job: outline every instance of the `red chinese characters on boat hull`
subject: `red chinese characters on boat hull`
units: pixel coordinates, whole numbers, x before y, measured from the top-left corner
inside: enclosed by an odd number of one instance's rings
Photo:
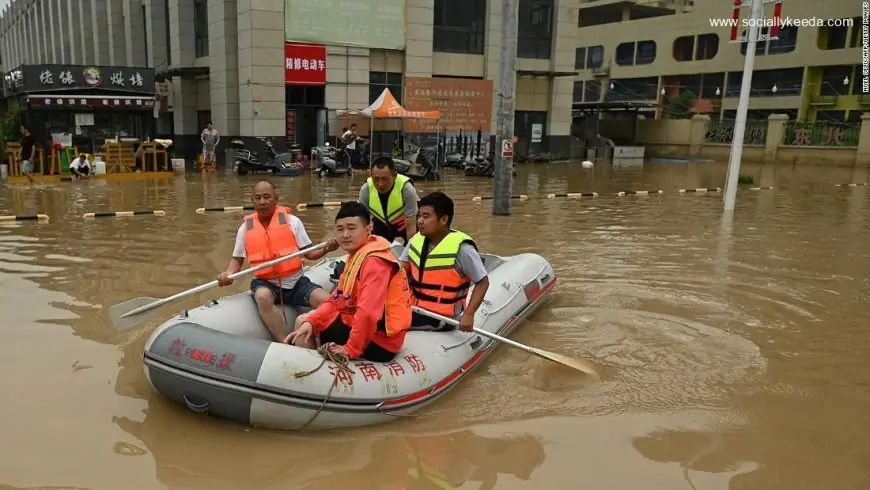
[[[184,357],[199,364],[208,365],[215,365],[217,369],[221,370],[230,371],[236,359],[235,353],[227,352],[219,355],[214,351],[202,348],[189,347],[184,338],[178,337],[171,342],[168,350],[170,355],[180,358]]]

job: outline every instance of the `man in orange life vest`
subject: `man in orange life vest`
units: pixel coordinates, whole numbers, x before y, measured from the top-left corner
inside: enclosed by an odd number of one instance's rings
[[[407,244],[409,238],[416,234],[417,230],[416,224],[418,196],[411,180],[406,176],[398,174],[393,159],[387,156],[382,156],[377,158],[372,162],[371,175],[360,189],[359,201],[369,209],[373,219],[373,234],[380,236],[391,242],[398,238],[403,239],[403,244]]]
[[[246,216],[238,230],[232,256],[226,271],[218,276],[219,286],[228,286],[233,282],[228,276],[240,270],[246,258],[254,266],[310,247],[312,243],[301,220],[292,214],[290,208],[278,206],[278,191],[270,181],[259,181],[253,188],[252,201],[256,211]],[[298,257],[282,262],[275,266],[257,272],[250,285],[261,319],[276,341],[282,341],[286,334],[283,312],[274,306],[278,304],[299,307],[316,307],[329,296],[326,291],[303,275],[302,258]],[[326,248],[310,252],[304,256],[310,260],[317,260],[338,248],[337,241],[333,238],[328,240]]]
[[[411,324],[411,296],[407,276],[400,263],[391,253],[391,244],[383,238],[372,234],[371,216],[366,207],[357,202],[344,203],[335,218],[335,231],[340,247],[349,254],[346,265],[333,294],[313,311],[297,318],[297,328],[284,340],[297,346],[314,349],[319,338],[321,345],[332,343],[329,350],[353,358],[362,358],[374,362],[390,362],[401,349],[406,333]]]
[[[434,192],[420,199],[417,223],[419,233],[411,238],[400,259],[409,275],[409,282],[416,305],[426,310],[449,317],[458,318],[460,331],[471,331],[474,325],[474,315],[482,303],[489,285],[488,275],[473,238],[464,233],[451,229],[455,206],[452,199],[442,192]],[[416,327],[426,327],[436,330],[449,330],[454,327],[415,312],[412,324]],[[474,288],[466,307],[466,296],[472,283]]]

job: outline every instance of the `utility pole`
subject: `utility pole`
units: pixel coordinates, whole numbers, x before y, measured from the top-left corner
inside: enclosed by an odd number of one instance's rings
[[[763,17],[763,0],[751,0],[750,15],[750,25],[747,31],[746,52],[738,103],[726,185],[724,199],[724,211],[731,211],[735,210],[736,197],[747,117],[752,78],[754,67],[756,46],[761,29],[760,24]],[[738,42],[743,42],[738,38]]]
[[[500,71],[500,85],[498,93],[496,138],[493,201],[493,215],[508,216],[511,212],[511,202],[513,171],[513,153],[514,119],[516,88],[518,21],[519,0],[502,0],[502,29]]]

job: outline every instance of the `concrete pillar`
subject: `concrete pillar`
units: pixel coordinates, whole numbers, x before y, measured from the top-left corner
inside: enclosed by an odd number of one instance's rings
[[[861,127],[856,157],[856,164],[860,166],[866,166],[870,165],[870,112],[864,112],[861,117]]]
[[[173,90],[173,113],[175,133],[179,135],[198,135],[201,128],[198,128],[197,113],[197,82],[193,79],[184,79],[180,77],[175,77],[172,82]]]
[[[764,161],[768,163],[775,163],[777,159],[777,155],[778,149],[784,137],[788,120],[788,116],[784,114],[771,114],[768,118],[768,124],[765,145]]]
[[[498,1],[489,1],[488,6],[485,37],[485,79],[493,81],[493,101],[491,127],[496,129],[497,119],[498,90],[500,75],[500,54],[502,33],[501,26],[502,4]]]
[[[93,28],[94,62],[95,65],[110,65],[111,52],[108,3],[111,0],[90,0],[91,9],[91,20]]]
[[[29,27],[31,34],[31,46],[34,51],[33,62],[36,63],[43,63],[44,57],[41,47],[42,41],[42,37],[39,31],[39,23],[40,13],[38,7],[39,3],[34,3],[31,7],[31,13]]]
[[[701,148],[707,128],[711,119],[709,115],[694,115],[691,120],[691,127],[689,137],[689,156],[699,156],[701,152]]]
[[[171,54],[172,66],[194,66],[195,60],[195,39],[193,25],[194,27],[194,9],[192,0],[169,0],[169,14]]]
[[[26,10],[21,19],[22,21],[25,33],[25,58],[28,63],[35,63],[36,57],[36,52],[34,48],[33,41],[34,33],[30,27],[33,19],[30,6],[26,6]]]
[[[237,2],[238,29],[238,64],[240,136],[282,137],[286,131],[285,93],[284,72],[284,2],[256,2],[256,8],[249,1]]]
[[[124,21],[123,0],[106,0],[106,9],[108,21],[109,59],[109,65],[114,66],[121,66],[126,64],[126,39],[127,35],[126,28]]]
[[[49,34],[50,22],[48,6],[46,2],[39,2],[38,5],[40,14],[39,23],[39,34],[42,57],[41,58],[43,63],[53,63],[52,48],[49,44],[50,35]]]
[[[573,98],[573,77],[557,77],[552,79],[550,94],[548,117],[546,128],[549,145],[549,151],[557,155],[557,158],[565,158],[569,156],[571,134]],[[574,73],[575,52],[578,45],[577,34],[578,12],[580,4],[579,0],[555,0],[554,28],[550,67],[553,72]]]
[[[72,45],[70,41],[70,25],[68,14],[69,0],[56,0],[56,10],[58,21],[57,28],[58,38],[60,46],[59,50],[61,54],[61,63],[71,63]]]
[[[80,49],[78,63],[85,65],[92,64],[91,57],[92,42],[89,37],[93,28],[90,26],[86,29],[82,28],[78,30],[78,41]],[[75,26],[84,26],[89,18],[87,9],[88,5],[86,0],[70,0],[75,3],[73,10],[73,21]]]
[[[47,30],[43,35],[47,34],[50,41],[51,53],[51,64],[62,63],[62,54],[59,46],[58,39],[56,34],[58,22],[58,14],[55,0],[47,0],[48,7]]]
[[[126,65],[131,66],[143,67],[147,65],[145,41],[145,27],[142,9],[143,4],[142,0],[122,0],[122,7],[125,31],[125,55]]]
[[[406,28],[405,77],[431,77],[432,71],[434,0],[407,0]]]
[[[66,8],[65,18],[66,22],[62,23],[65,34],[64,39],[68,40],[64,43],[69,46],[68,50],[69,52],[68,57],[70,64],[81,64],[81,45],[80,41],[81,37],[78,32],[84,27],[78,22],[74,13],[77,2],[74,0],[65,0]]]
[[[20,15],[20,7],[16,6],[15,20],[16,42],[16,54],[17,66],[26,63],[24,55],[24,48],[25,44],[24,35],[24,31]]]
[[[164,71],[168,66],[166,36],[166,16],[168,15],[163,0],[146,0],[145,5],[145,20],[147,32],[148,54],[147,62],[149,66],[154,68],[158,71]]]
[[[209,48],[211,116],[214,124],[222,135],[240,135],[239,87],[238,5],[236,0],[208,0],[209,20]]]

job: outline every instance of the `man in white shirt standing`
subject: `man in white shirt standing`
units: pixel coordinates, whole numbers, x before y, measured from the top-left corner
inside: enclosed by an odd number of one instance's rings
[[[342,134],[341,139],[345,146],[346,151],[350,158],[350,163],[352,167],[359,167],[359,155],[358,142],[362,139],[357,132],[357,124],[352,124],[349,129]]]
[[[312,243],[301,220],[292,214],[289,207],[278,206],[278,192],[270,181],[261,181],[254,185],[252,196],[255,212],[245,217],[237,232],[233,253],[226,270],[217,277],[220,287],[231,285],[233,281],[228,277],[240,270],[246,258],[252,267],[311,247]],[[255,273],[250,287],[262,321],[277,342],[282,342],[286,338],[284,312],[274,305],[315,308],[328,297],[328,292],[303,275],[302,257],[297,257]],[[336,238],[329,238],[325,249],[307,252],[304,257],[310,260],[317,260],[339,247]]]

